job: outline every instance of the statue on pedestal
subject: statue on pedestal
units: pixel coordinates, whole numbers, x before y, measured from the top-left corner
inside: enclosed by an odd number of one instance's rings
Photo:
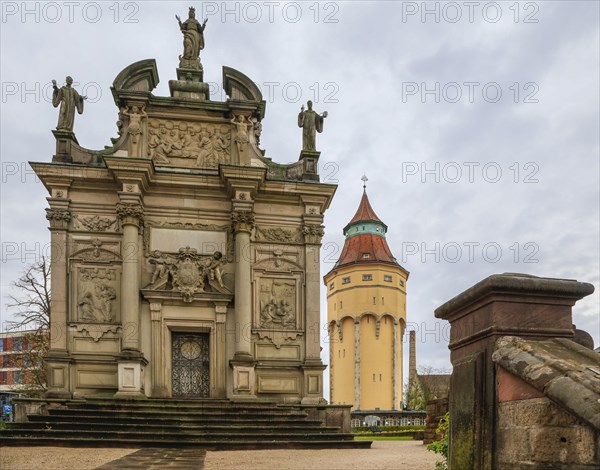
[[[183,54],[179,56],[180,61],[178,66],[181,68],[197,70],[201,70],[201,66],[199,56],[201,51],[204,47],[204,39],[203,32],[206,26],[207,19],[201,24],[195,19],[195,8],[190,6],[188,19],[182,23],[179,16],[176,15],[183,37]]]
[[[303,141],[302,150],[316,152],[316,132],[323,133],[323,121],[328,115],[327,111],[323,112],[321,116],[312,109],[313,102],[308,100],[307,104],[308,108],[306,112],[303,104],[301,110],[298,116],[298,126],[303,128]]]
[[[79,94],[72,86],[73,81],[72,77],[68,76],[66,78],[66,85],[58,89],[56,80],[52,80],[53,88],[54,89],[52,103],[54,107],[60,106],[57,130],[73,132],[75,110],[77,110],[79,114],[83,114],[84,101],[88,97],[79,95]]]

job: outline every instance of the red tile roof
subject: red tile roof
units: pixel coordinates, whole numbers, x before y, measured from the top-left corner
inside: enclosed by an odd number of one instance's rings
[[[335,267],[356,263],[388,263],[396,265],[398,264],[391,252],[385,238],[380,235],[366,233],[364,234],[356,235],[346,239],[343,250]],[[369,254],[369,258],[362,258],[365,253]]]

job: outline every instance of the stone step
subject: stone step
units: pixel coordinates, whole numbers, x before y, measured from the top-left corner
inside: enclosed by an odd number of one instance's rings
[[[83,408],[65,408],[63,409],[52,408],[48,409],[49,415],[57,416],[64,415],[99,416],[118,419],[124,417],[134,417],[139,416],[173,418],[186,420],[201,418],[210,418],[227,419],[236,421],[245,420],[251,420],[270,417],[291,420],[306,420],[307,414],[303,412],[278,412],[267,410],[256,412],[236,412],[232,411],[218,412],[211,411],[209,412],[202,411],[183,413],[178,413],[159,410],[132,410],[128,409],[116,410],[99,410]]]
[[[251,424],[245,425],[206,425],[174,423],[170,424],[155,424],[120,422],[83,422],[36,420],[31,422],[19,423],[12,423],[9,427],[11,432],[48,429],[57,430],[81,430],[88,431],[92,430],[100,432],[113,431],[142,432],[148,432],[217,433],[230,433],[234,434],[247,433],[270,434],[281,433],[283,430],[286,434],[329,433],[339,432],[339,428],[334,426],[306,425],[290,425],[275,427],[266,422],[262,425]]]
[[[5,433],[11,437],[34,438],[46,438],[60,440],[76,440],[81,438],[100,439],[116,439],[126,442],[133,440],[151,441],[158,445],[164,440],[176,440],[182,442],[222,441],[260,441],[264,440],[282,442],[292,441],[301,439],[307,441],[318,440],[322,441],[333,440],[353,440],[353,434],[331,433],[306,433],[302,434],[284,433],[271,433],[261,434],[257,432],[235,433],[226,432],[216,433],[197,432],[189,433],[157,431],[149,432],[140,432],[89,430],[57,430],[50,428],[28,429],[15,429],[11,426],[5,430],[0,431],[0,441]]]
[[[262,425],[276,427],[297,426],[320,426],[321,422],[317,420],[276,418],[262,417],[249,420],[225,418],[217,416],[189,417],[161,417],[142,415],[137,416],[119,416],[118,421],[123,423],[134,424],[169,425],[220,425],[233,427]],[[78,414],[69,415],[63,414],[55,415],[28,415],[29,422],[64,422],[89,423],[95,425],[100,423],[113,422],[117,420],[112,416],[93,416]]]
[[[295,449],[333,449],[370,448],[372,441],[339,440],[319,441],[320,440],[307,441],[298,439],[286,441],[262,441],[253,439],[245,441],[228,441],[210,440],[200,441],[160,440],[160,447],[192,447],[214,451],[241,450]],[[22,437],[6,436],[4,432],[0,432],[0,445],[13,446],[49,446],[72,447],[118,447],[125,448],[156,447],[158,442],[141,439],[133,439],[125,441],[118,439],[108,438],[98,439],[78,437],[67,441],[45,437]]]

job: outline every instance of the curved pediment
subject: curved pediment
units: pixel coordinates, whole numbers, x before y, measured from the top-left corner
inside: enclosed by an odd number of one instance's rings
[[[123,91],[128,91],[150,93],[155,89],[159,82],[159,78],[155,59],[145,59],[134,63],[124,68],[117,76],[113,82],[111,89],[115,102],[119,107],[119,94]]]

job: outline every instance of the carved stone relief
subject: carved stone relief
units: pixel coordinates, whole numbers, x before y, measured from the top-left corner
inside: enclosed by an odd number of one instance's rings
[[[256,232],[256,241],[262,241],[278,243],[302,243],[301,231],[291,228],[258,226]]]
[[[149,137],[148,144],[150,157],[159,165],[191,167],[192,168],[217,168],[220,163],[230,163],[230,150],[231,130],[229,125],[187,123],[183,121],[173,121],[150,119],[148,123],[149,129]]]
[[[260,280],[260,328],[289,329],[296,329],[296,279],[273,279],[264,278]]]
[[[77,299],[77,320],[85,322],[105,322],[109,323],[117,321],[116,314],[118,310],[118,302],[117,297],[118,287],[116,270],[109,268],[88,267],[84,268],[83,267],[78,270]]]
[[[144,289],[157,290],[174,290],[180,292],[185,302],[191,302],[195,294],[210,291],[224,293],[231,293],[223,281],[223,266],[231,262],[218,251],[211,255],[199,255],[196,249],[187,247],[180,249],[177,255],[153,251],[148,257],[148,263],[153,266],[152,280]]]
[[[114,232],[118,231],[117,219],[113,217],[103,217],[96,215],[90,216],[73,215],[73,230],[84,230],[98,232]]]
[[[73,260],[80,260],[88,262],[94,262],[103,263],[116,261],[120,261],[120,243],[116,240],[102,240],[99,238],[92,238],[94,239],[74,237],[72,238],[73,253],[70,258]]]

